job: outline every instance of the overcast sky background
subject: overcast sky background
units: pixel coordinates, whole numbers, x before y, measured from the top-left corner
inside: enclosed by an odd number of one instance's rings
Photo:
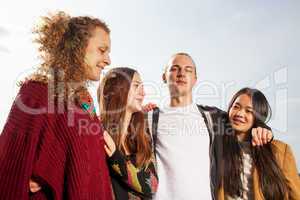
[[[298,83],[300,72],[300,62],[299,58],[300,46],[300,1],[258,0],[247,1],[229,0],[225,1],[217,0],[153,0],[149,1],[131,0],[57,1],[59,0],[37,1],[32,0],[22,1],[11,0],[1,4],[0,13],[0,55],[2,70],[0,74],[1,79],[0,122],[0,130],[2,129],[15,96],[18,89],[16,82],[32,72],[40,63],[31,31],[35,24],[39,23],[39,17],[51,12],[62,10],[72,15],[89,15],[100,18],[107,22],[111,28],[112,48],[112,66],[127,66],[135,68],[140,72],[144,81],[147,95],[146,102],[154,102],[160,105],[165,104],[168,100],[168,94],[165,86],[161,80],[162,71],[170,56],[177,52],[189,52],[196,62],[198,73],[198,84],[194,91],[195,101],[201,104],[214,105],[227,110],[227,104],[234,92],[245,86],[256,87],[263,90],[269,100],[273,109],[273,116],[270,123],[276,138],[280,139],[291,145],[295,155],[299,170],[300,162],[300,129],[298,116],[300,112],[300,92]],[[95,91],[98,82],[91,86],[91,91]]]

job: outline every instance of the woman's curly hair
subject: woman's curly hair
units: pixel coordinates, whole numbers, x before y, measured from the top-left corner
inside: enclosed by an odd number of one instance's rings
[[[42,23],[34,29],[33,33],[38,34],[35,40],[39,45],[39,49],[40,55],[43,61],[37,72],[32,75],[30,79],[49,83],[50,79],[54,81],[56,90],[56,94],[60,94],[64,92],[65,95],[69,96],[71,91],[75,92],[79,88],[85,88],[88,81],[86,65],[84,61],[85,53],[88,44],[89,38],[91,38],[96,27],[102,28],[102,29],[109,34],[110,30],[104,22],[96,18],[86,16],[72,17],[61,11],[55,14],[51,14],[42,18]]]

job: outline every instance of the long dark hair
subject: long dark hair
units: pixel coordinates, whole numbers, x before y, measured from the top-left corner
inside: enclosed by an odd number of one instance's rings
[[[251,154],[253,161],[253,165],[257,170],[259,178],[259,182],[261,190],[266,200],[280,200],[285,199],[285,195],[288,191],[284,176],[276,161],[274,154],[274,147],[270,142],[262,147],[255,147],[251,146]],[[235,197],[238,196],[242,196],[243,188],[242,186],[241,175],[243,168],[242,150],[239,144],[237,136],[233,131],[225,133],[223,149],[224,153],[224,163],[223,161],[224,170],[222,174],[224,182],[223,182],[225,194]],[[234,95],[229,105],[228,114],[236,99],[241,95],[246,94],[251,98],[252,102],[254,118],[254,123],[252,128],[259,127],[267,128],[266,123],[271,116],[271,108],[266,98],[262,92],[256,89],[248,88],[243,88]],[[249,140],[252,141],[252,135],[249,133]]]
[[[119,67],[111,70],[106,74],[100,85],[98,92],[98,97],[100,108],[101,116],[101,120],[104,127],[111,135],[116,144],[118,150],[119,150],[125,154],[124,147],[121,142],[123,126],[124,117],[125,117],[128,95],[132,80],[134,75],[138,72],[132,68]],[[137,166],[140,167],[146,166],[150,162],[151,156],[151,140],[148,134],[146,134],[146,128],[145,124],[144,115],[142,112],[136,112],[132,114],[130,123],[128,129],[128,133],[125,139],[125,145],[128,149],[130,153],[136,155]]]

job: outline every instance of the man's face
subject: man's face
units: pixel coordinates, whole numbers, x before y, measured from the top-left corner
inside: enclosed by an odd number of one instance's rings
[[[108,65],[110,64],[110,58],[109,56],[111,43],[109,34],[102,29],[97,27],[94,31],[93,35],[89,40],[88,45],[86,49],[85,62],[87,65],[87,73],[88,79],[94,81],[98,81],[100,78],[101,71]]]
[[[168,85],[171,95],[172,96],[182,96],[191,95],[192,93],[192,89],[195,84],[197,79],[196,76],[196,70],[195,65],[191,58],[187,56],[183,55],[179,55],[172,57],[168,64],[168,66],[163,76]]]

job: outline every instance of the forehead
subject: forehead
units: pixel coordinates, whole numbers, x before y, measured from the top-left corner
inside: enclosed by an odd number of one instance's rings
[[[243,106],[253,107],[252,106],[252,101],[250,97],[246,94],[243,94],[241,95],[236,99],[234,103],[238,103]]]
[[[132,82],[141,82],[142,81],[140,75],[139,74],[135,72],[133,78],[132,77]]]
[[[110,48],[111,43],[110,36],[107,32],[102,29],[103,28],[96,27],[94,31],[93,32],[91,39],[90,37],[90,42],[93,43],[95,44],[93,45],[99,45],[105,47]]]
[[[170,60],[168,64],[168,66],[178,65],[179,66],[190,66],[195,67],[195,65],[192,59],[189,57],[185,55],[177,55],[172,58]]]

